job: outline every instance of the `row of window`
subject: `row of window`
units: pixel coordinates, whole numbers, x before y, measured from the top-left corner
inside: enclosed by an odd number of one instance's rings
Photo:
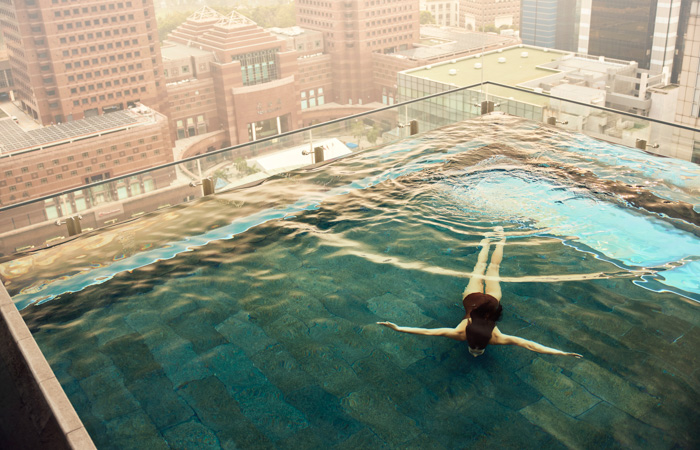
[[[319,87],[317,90],[311,89],[307,91],[301,91],[301,108],[302,110],[313,107],[323,105],[325,102],[324,92],[322,87]]]
[[[372,36],[374,36],[378,34],[388,34],[392,32],[399,32],[402,30],[409,30],[413,28],[411,25],[404,25],[396,27],[379,29],[379,31],[375,30],[371,31],[367,31],[366,34],[367,37]]]
[[[63,214],[68,215],[73,214],[109,201],[122,200],[143,193],[147,193],[155,190],[155,181],[150,177],[133,176],[129,179],[124,179],[111,183],[111,186],[104,184],[88,189],[74,192],[68,195],[67,201],[64,202],[57,199],[46,200],[45,204],[46,218],[52,220],[62,216]],[[86,183],[91,182],[93,178],[100,178],[93,181],[98,181],[109,178],[109,173],[96,177],[86,178]]]
[[[99,98],[100,102],[110,99],[121,98],[122,96],[122,91],[118,91],[113,93],[104,94],[97,96],[88,97],[73,101],[73,106],[79,106],[82,104],[84,105],[90,103],[97,103]],[[146,92],[146,88],[144,87],[129,89],[123,91],[123,96],[127,97],[131,95],[136,95],[140,92]]]
[[[56,17],[76,15],[85,14],[90,11],[92,12],[103,11],[119,9],[123,9],[125,6],[128,8],[132,7],[132,1],[128,1],[125,3],[121,2],[117,3],[112,3],[108,5],[104,5],[96,6],[78,8],[58,10],[54,10],[54,16]]]

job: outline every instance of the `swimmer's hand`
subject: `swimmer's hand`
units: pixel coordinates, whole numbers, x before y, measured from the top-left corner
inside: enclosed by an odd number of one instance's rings
[[[396,331],[400,331],[397,329],[399,328],[396,324],[386,321],[388,322],[377,322],[377,324],[385,326],[392,329]]]
[[[564,356],[573,356],[577,358],[583,358],[582,354],[574,353],[568,352],[570,353],[564,353]]]

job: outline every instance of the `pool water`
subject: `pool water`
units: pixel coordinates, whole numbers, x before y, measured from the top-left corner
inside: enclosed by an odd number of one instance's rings
[[[337,161],[324,167],[293,172],[253,188],[225,193],[166,211],[0,266],[7,287],[98,448],[502,448],[698,447],[700,280],[699,196],[700,169],[692,164],[660,158],[503,115],[455,125]],[[464,315],[460,297],[476,262],[480,240],[496,226],[503,226],[507,238],[501,270],[504,312],[500,330],[585,356],[581,359],[536,354],[518,347],[489,347],[483,357],[472,358],[463,342],[398,333],[375,324],[385,319],[405,326],[435,327],[456,326]]]

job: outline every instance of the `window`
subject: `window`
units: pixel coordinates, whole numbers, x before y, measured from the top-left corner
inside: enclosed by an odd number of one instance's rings
[[[243,81],[244,86],[260,84],[275,80],[279,78],[277,70],[277,49],[269,49],[238,55],[233,55],[231,60],[240,62]]]

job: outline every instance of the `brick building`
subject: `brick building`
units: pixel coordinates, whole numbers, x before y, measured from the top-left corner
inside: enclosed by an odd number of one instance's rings
[[[164,51],[166,55],[164,74],[172,109],[170,118],[175,127],[178,138],[189,137],[213,130],[225,130],[227,140],[224,144],[235,145],[286,132],[301,127],[301,103],[299,83],[297,78],[299,54],[285,42],[235,11],[225,16],[207,7],[203,7],[172,32],[164,44]]]
[[[172,161],[172,152],[168,135],[168,123],[164,116],[146,107],[141,106],[107,115],[26,131],[9,118],[0,119],[0,132],[3,136],[0,152],[0,205],[4,206],[126,174]],[[132,189],[135,194],[150,190],[151,184],[141,185]],[[120,198],[132,192],[131,186],[127,186],[125,192],[113,193]],[[86,200],[86,206],[95,202]],[[77,211],[81,210],[78,204]]]
[[[295,2],[298,26],[306,29],[321,31],[324,37],[326,50],[332,57],[331,69],[333,85],[332,99],[325,99],[340,104],[364,104],[381,100],[382,92],[372,83],[367,83],[373,76],[372,54],[377,52],[387,54],[408,49],[419,39],[419,0],[357,0],[331,1],[299,0]]]
[[[165,91],[160,70],[161,60],[156,23],[152,0],[95,0],[88,3],[74,0],[20,0],[0,2],[0,24],[6,44],[14,81],[14,93],[19,106],[42,125],[61,123],[123,109],[139,102],[166,114]]]
[[[420,7],[421,11],[427,11],[431,13],[436,25],[442,26],[453,27],[459,26],[459,0],[420,0]]]
[[[459,12],[460,18],[460,26],[466,28],[467,30],[482,31],[488,26],[494,26],[498,28],[502,26],[513,27],[519,27],[520,17],[521,0],[460,0]]]

